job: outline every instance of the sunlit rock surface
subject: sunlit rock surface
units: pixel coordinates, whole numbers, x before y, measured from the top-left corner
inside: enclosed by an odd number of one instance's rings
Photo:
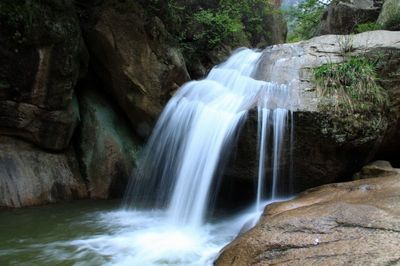
[[[389,176],[367,179],[345,183],[332,184],[308,190],[292,200],[267,206],[264,213],[256,227],[242,235],[222,250],[220,257],[216,260],[216,265],[397,265],[400,260],[400,174]]]

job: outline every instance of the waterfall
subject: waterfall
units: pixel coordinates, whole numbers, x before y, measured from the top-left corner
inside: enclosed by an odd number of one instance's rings
[[[271,195],[270,200],[276,200],[279,195],[278,184],[279,184],[280,168],[281,170],[280,163],[282,159],[282,154],[283,142],[285,135],[285,130],[288,126],[288,116],[290,105],[290,96],[288,86],[284,84],[279,85],[275,83],[267,82],[262,91],[258,101],[258,147],[259,161],[257,181],[256,210],[261,211],[265,192],[265,172],[269,139],[272,139],[270,150],[272,151],[270,155],[271,157],[272,180],[270,193]],[[292,142],[292,134],[291,136],[290,143]],[[292,124],[290,124],[290,128],[292,128]],[[293,121],[292,116],[290,121]]]
[[[180,88],[166,106],[158,121],[143,153],[136,176],[130,184],[126,199],[127,203],[137,206],[141,203],[146,207],[166,208],[171,223],[188,225],[193,227],[200,226],[203,222],[214,191],[212,187],[214,177],[232,148],[235,137],[240,126],[245,120],[250,109],[258,106],[259,118],[258,133],[259,137],[258,144],[259,160],[256,203],[257,209],[261,209],[261,203],[265,196],[265,186],[266,164],[269,160],[267,151],[271,142],[272,155],[270,157],[272,168],[272,190],[271,194],[274,199],[278,194],[279,171],[282,152],[283,139],[288,119],[288,86],[257,80],[253,78],[257,65],[262,53],[248,49],[239,49],[224,63],[212,69],[205,80],[190,82]]]

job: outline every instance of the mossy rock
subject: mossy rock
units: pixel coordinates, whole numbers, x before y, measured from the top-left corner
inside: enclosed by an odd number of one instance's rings
[[[384,29],[391,30],[400,30],[400,1],[396,0],[386,0],[384,4],[381,12],[378,19],[378,23],[381,24]]]
[[[115,197],[119,198],[123,195],[128,179],[136,165],[136,160],[141,147],[129,125],[129,121],[124,116],[120,110],[107,100],[103,94],[92,89],[86,89],[80,94],[79,98],[81,113],[81,124],[79,132],[78,154],[80,162],[82,175],[85,177],[88,183],[90,197],[95,198],[106,199]]]

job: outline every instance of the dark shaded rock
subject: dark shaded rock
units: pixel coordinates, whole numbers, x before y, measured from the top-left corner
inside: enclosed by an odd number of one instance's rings
[[[376,158],[381,159],[388,160],[397,165],[395,166],[400,166],[400,156],[398,151],[400,150],[400,51],[397,49],[387,49],[383,52],[378,51],[376,58],[380,72],[379,74],[380,78],[380,82],[384,88],[388,91],[391,101],[393,113],[393,119],[394,121],[388,129],[379,148]],[[400,32],[396,32],[395,35],[400,36]]]
[[[135,166],[139,145],[132,130],[130,129],[129,122],[125,119],[123,114],[119,113],[119,109],[114,107],[102,94],[93,90],[85,90],[79,95],[80,101],[82,123],[80,127],[79,148],[79,159],[82,173],[88,183],[90,198],[103,199],[122,197],[126,187],[128,178]]]
[[[133,2],[120,3],[107,0],[105,4],[93,11],[94,16],[86,26],[85,34],[90,51],[92,55],[94,69],[105,85],[129,118],[133,127],[140,136],[147,137],[151,130],[154,122],[160,113],[164,105],[178,87],[189,79],[183,57],[177,48],[170,44],[170,37],[161,20],[156,17],[148,18],[141,6]]]
[[[74,88],[79,76],[85,73],[85,62],[86,56],[78,21],[72,1],[1,1],[0,6],[0,40],[1,44],[0,51],[0,134],[12,135],[24,138],[35,143],[44,148],[55,150],[67,149],[79,116],[73,111],[73,98]]]
[[[75,158],[75,154],[71,148],[65,153],[51,153],[38,149],[33,145],[10,137],[2,136],[0,139],[0,207],[22,207],[75,199],[87,198],[88,196],[85,182],[80,176],[78,163]]]
[[[375,0],[359,0],[355,1],[343,0],[334,0],[329,6],[322,16],[320,24],[317,35],[334,34],[348,34],[356,32],[356,25],[371,22],[375,22],[378,18],[381,7],[381,3]]]
[[[400,174],[387,177],[360,180],[347,183],[332,184],[308,190],[292,200],[285,202],[268,205],[256,227],[240,236],[223,249],[215,265],[359,265],[386,265],[397,264],[400,260],[400,197]]]

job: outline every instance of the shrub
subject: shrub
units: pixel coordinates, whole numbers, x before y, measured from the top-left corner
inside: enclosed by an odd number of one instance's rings
[[[227,44],[232,47],[236,45],[250,42],[255,45],[259,37],[264,34],[265,28],[267,23],[265,18],[272,13],[273,8],[268,0],[214,0],[210,1],[190,0],[142,0],[141,2],[146,8],[146,9],[160,17],[178,41],[185,53],[195,53],[200,54],[204,51],[209,51],[223,44]]]
[[[347,107],[351,109],[352,111],[363,110],[365,106],[371,105],[383,107],[387,106],[387,96],[386,91],[377,83],[378,79],[375,66],[373,62],[366,58],[360,58],[350,57],[346,62],[337,64],[332,63],[326,64],[314,69],[314,75],[320,95],[325,96],[334,96],[337,100],[336,104],[343,103],[347,103]]]
[[[322,131],[339,142],[352,141],[349,138],[356,136],[366,142],[370,140],[375,139],[382,134],[386,127],[388,122],[386,115],[390,111],[388,94],[385,89],[380,86],[375,62],[367,58],[361,57],[362,58],[349,57],[344,63],[329,63],[313,69],[314,81],[317,86],[317,92],[322,98],[319,108],[327,116],[326,120],[322,121],[323,126]]]
[[[382,26],[375,22],[367,22],[369,23],[364,23],[356,25],[356,32],[359,33],[370,31],[378,30],[382,29]]]
[[[232,17],[225,9],[219,12],[208,10],[202,10],[195,13],[191,19],[191,23],[194,23],[200,30],[194,34],[194,40],[198,41],[202,44],[206,45],[210,49],[212,49],[224,42],[228,38],[234,39],[237,32],[243,31],[243,25],[237,17]]]
[[[322,15],[328,5],[332,1],[328,0],[325,1],[321,0],[304,0],[297,5],[288,9],[285,13],[288,21],[289,29],[288,37],[288,41],[291,42],[307,39],[314,37],[318,28]]]

